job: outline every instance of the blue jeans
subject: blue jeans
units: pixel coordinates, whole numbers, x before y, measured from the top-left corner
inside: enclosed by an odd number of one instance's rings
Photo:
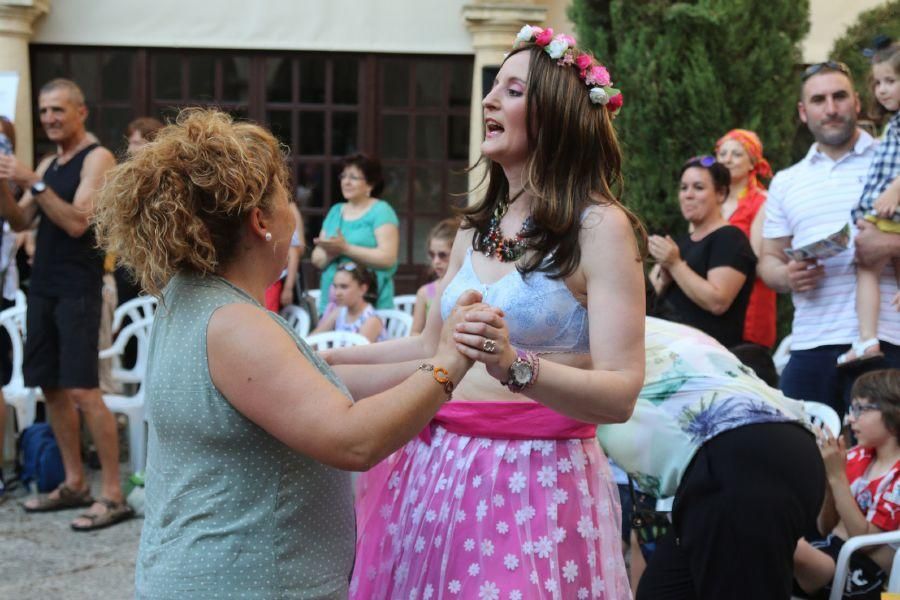
[[[850,402],[850,392],[853,384],[858,376],[868,371],[887,368],[900,368],[900,347],[883,341],[879,344],[885,358],[865,362],[855,367],[837,368],[836,363],[837,357],[849,349],[850,345],[828,345],[806,350],[792,351],[780,379],[780,388],[784,394],[790,398],[820,402],[829,405],[841,416],[845,414]]]

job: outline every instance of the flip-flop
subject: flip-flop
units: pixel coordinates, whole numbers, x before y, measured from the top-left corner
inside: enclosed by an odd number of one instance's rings
[[[116,524],[134,517],[134,511],[125,501],[119,502],[115,502],[109,499],[100,497],[95,501],[106,507],[106,512],[99,514],[86,512],[81,514],[78,518],[86,519],[91,523],[88,525],[76,525],[74,522],[69,525],[75,531],[91,531],[105,528]]]
[[[878,338],[870,338],[865,340],[860,340],[854,341],[851,345],[851,349],[839,356],[837,360],[837,367],[842,369],[856,367],[871,361],[885,357],[882,351],[866,353],[866,350],[880,344]],[[851,352],[855,354],[855,358],[850,358]]]
[[[76,508],[83,508],[92,505],[94,501],[90,493],[89,488],[79,492],[62,483],[57,489],[59,493],[57,498],[53,498],[48,495],[39,498],[37,505],[32,506],[22,503],[23,509],[27,512],[32,513],[51,512]]]

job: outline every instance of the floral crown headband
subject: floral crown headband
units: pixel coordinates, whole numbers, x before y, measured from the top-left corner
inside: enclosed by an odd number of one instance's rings
[[[545,29],[536,26],[524,25],[517,35],[512,48],[516,49],[530,43],[542,48],[560,66],[573,66],[578,70],[580,79],[589,87],[589,98],[592,103],[604,105],[614,117],[623,106],[623,97],[621,92],[613,86],[608,70],[590,54],[575,50],[576,42],[574,38],[565,34],[554,35],[552,28]]]

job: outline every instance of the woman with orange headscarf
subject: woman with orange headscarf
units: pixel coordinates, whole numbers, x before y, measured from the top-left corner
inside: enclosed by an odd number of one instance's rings
[[[772,178],[771,167],[763,155],[763,146],[758,136],[752,131],[734,128],[719,139],[715,146],[717,160],[729,169],[731,176],[731,183],[728,196],[722,206],[722,214],[731,224],[741,229],[748,238],[757,257],[760,253],[762,220],[764,216],[763,206],[767,196],[766,188],[759,182],[759,177]],[[772,348],[776,339],[776,293],[760,279],[756,277],[747,308],[744,329],[744,341]]]

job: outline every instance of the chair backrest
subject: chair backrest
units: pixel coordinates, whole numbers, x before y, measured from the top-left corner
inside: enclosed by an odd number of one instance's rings
[[[841,600],[848,575],[850,558],[853,553],[862,548],[880,545],[891,544],[896,546],[900,541],[900,531],[878,533],[855,536],[848,539],[841,548],[835,568],[835,572],[831,591],[828,600]],[[900,593],[900,551],[895,553],[888,581],[887,592],[892,593]]]
[[[121,326],[123,321],[126,316],[133,322],[149,317],[153,317],[159,300],[155,296],[147,295],[140,295],[128,301],[117,307],[114,314],[112,329],[115,333]]]
[[[393,309],[379,309],[374,312],[382,321],[386,330],[388,339],[393,339],[406,337],[410,335],[412,324],[412,316],[404,311]]]
[[[319,289],[311,289],[307,291],[308,295],[315,300],[316,304],[318,305],[320,298],[321,294],[321,290]]]
[[[287,322],[297,335],[301,337],[305,337],[309,334],[311,323],[310,315],[301,307],[293,305],[287,305],[279,313]]]
[[[25,303],[14,306],[0,312],[0,325],[6,330],[11,342],[12,356],[12,371],[9,385],[17,389],[24,388],[23,362],[24,352],[24,326],[26,310]]]
[[[773,354],[772,359],[779,377],[782,373],[782,372],[790,358],[790,351],[792,336],[789,334],[781,341]]]
[[[396,310],[402,311],[412,316],[416,300],[416,295],[412,294],[408,294],[406,295],[402,295],[394,296],[393,302]]]
[[[811,401],[803,401],[808,420],[813,426],[827,427],[832,436],[838,436],[841,431],[841,419],[837,412],[831,407],[822,403]]]
[[[369,340],[361,334],[342,331],[331,331],[314,334],[309,336],[304,339],[310,347],[317,351],[350,346],[369,344]]]
[[[112,370],[112,378],[123,383],[142,383],[146,373],[148,359],[150,335],[154,319],[152,315],[151,316],[138,319],[128,324],[117,336],[112,346],[100,351],[99,356],[102,359],[112,358],[123,354],[127,345],[131,338],[137,339],[137,350],[135,363],[133,367],[129,369],[122,368],[114,363]]]

